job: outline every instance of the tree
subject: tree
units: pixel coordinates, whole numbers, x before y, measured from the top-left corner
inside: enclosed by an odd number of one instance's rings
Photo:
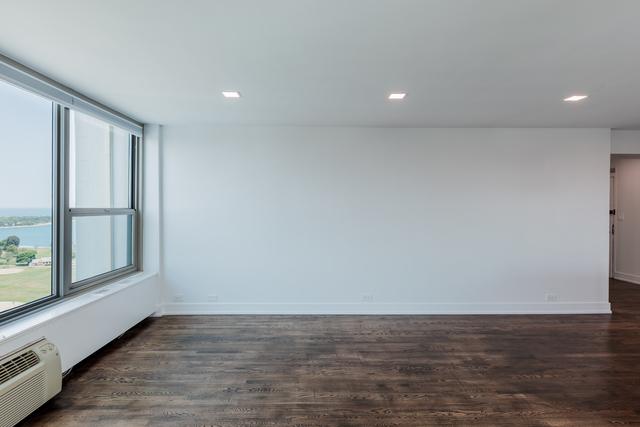
[[[6,238],[4,242],[5,242],[5,247],[10,246],[8,245],[13,245],[17,247],[19,247],[20,243],[20,239],[18,236],[12,235]]]
[[[37,254],[36,251],[30,250],[26,250],[28,251],[21,252],[17,254],[16,259],[16,264],[19,265],[27,265],[36,258]]]

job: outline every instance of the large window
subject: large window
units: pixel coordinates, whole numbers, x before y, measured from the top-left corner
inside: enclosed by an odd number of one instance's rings
[[[0,168],[0,313],[10,311],[19,307],[32,304],[55,295],[52,267],[53,167],[53,102],[0,81]]]
[[[138,204],[138,177],[141,127],[129,119],[75,94],[67,94],[41,76],[20,71],[0,57],[0,186],[0,322],[59,300],[80,291],[115,279],[139,270],[140,232]]]

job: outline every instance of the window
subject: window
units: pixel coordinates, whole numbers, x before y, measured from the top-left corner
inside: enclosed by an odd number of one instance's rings
[[[94,278],[108,278],[123,271],[135,269],[136,191],[135,175],[137,157],[138,138],[125,130],[80,112],[71,110],[69,114],[69,189],[68,193],[71,236],[71,254],[67,261],[71,279],[68,285],[68,292],[92,283]]]
[[[0,192],[0,322],[62,299],[82,290],[99,285],[139,270],[140,236],[138,201],[138,178],[142,127],[130,119],[75,93],[0,55]]]
[[[70,126],[69,173],[70,179],[69,202],[70,208],[129,208],[131,204],[130,169],[132,157],[131,152],[131,134],[124,130],[77,111],[70,111]]]
[[[52,272],[52,219],[53,125],[53,105],[51,101],[0,81],[0,180],[0,314],[27,305],[55,296],[56,292]]]
[[[90,278],[132,266],[133,262],[133,247],[132,243],[133,215],[120,215],[102,216],[84,216],[74,217],[72,221],[73,236],[72,241],[72,287]]]

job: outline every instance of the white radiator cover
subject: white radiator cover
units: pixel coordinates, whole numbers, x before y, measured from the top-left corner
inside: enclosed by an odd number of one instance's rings
[[[61,364],[59,351],[55,345],[43,338],[25,347],[19,349],[5,356],[0,359],[0,412],[0,427],[12,427],[54,396],[61,391]]]
[[[136,324],[156,311],[158,295],[158,277],[154,274],[139,274],[71,298],[63,302],[24,318],[13,321],[0,328],[0,354],[5,354],[45,336],[57,345],[60,350],[62,370],[66,371]]]

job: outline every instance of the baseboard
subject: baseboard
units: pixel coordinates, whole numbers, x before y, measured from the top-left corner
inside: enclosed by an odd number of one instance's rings
[[[626,273],[615,271],[614,274],[614,279],[615,279],[636,284],[640,284],[640,275],[638,275]]]
[[[152,315],[149,317],[162,317],[164,314],[164,305],[159,303],[157,305],[156,303],[156,308]]]
[[[362,315],[443,315],[508,314],[611,314],[611,308],[609,302],[550,302],[546,303],[322,303],[318,304],[312,303],[170,303],[163,305],[162,315],[205,315],[228,314],[264,315],[344,315],[349,314]]]

